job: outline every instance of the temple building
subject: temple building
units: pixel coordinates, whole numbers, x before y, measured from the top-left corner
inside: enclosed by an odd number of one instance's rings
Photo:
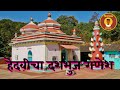
[[[57,22],[51,18],[51,14],[49,12],[48,14],[48,18],[42,22],[37,25],[34,23],[32,17],[29,23],[20,29],[21,35],[19,36],[18,37],[16,33],[15,36],[11,41],[12,49],[12,61],[22,61],[24,57],[25,58],[26,58],[30,61],[55,61],[53,60],[59,61],[63,61],[74,60],[79,61],[81,60],[80,51],[80,44],[84,43],[81,38],[76,35],[76,31],[77,30],[73,29],[73,35],[68,35],[61,30],[61,25]]]

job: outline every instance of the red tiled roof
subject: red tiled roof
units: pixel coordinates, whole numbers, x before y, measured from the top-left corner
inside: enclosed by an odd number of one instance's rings
[[[60,40],[64,40],[62,39],[67,40],[79,41],[83,41],[81,39],[77,40],[75,39],[77,38],[65,36],[64,35],[55,37],[57,36],[56,35],[46,34],[38,34],[40,35],[36,35],[32,36],[34,35],[28,36],[24,35],[26,36],[22,38],[13,39],[13,41],[21,41],[34,39],[39,38],[51,38]]]
[[[36,24],[31,21],[31,22],[21,28],[20,31],[26,31],[26,29],[33,29],[34,30],[35,29],[36,30],[40,29],[39,28]]]
[[[52,28],[48,28],[47,31],[49,32],[60,33],[64,33],[60,30],[57,30]],[[45,32],[45,29],[41,29],[43,30],[38,30],[41,32]]]
[[[79,49],[79,48],[73,45],[60,45],[63,47],[67,49]]]
[[[21,28],[22,29],[28,29],[29,28],[38,29],[40,28],[36,25],[32,24],[28,24]]]
[[[45,20],[42,22],[40,23],[53,23],[60,24],[56,21],[51,19],[49,20]]]

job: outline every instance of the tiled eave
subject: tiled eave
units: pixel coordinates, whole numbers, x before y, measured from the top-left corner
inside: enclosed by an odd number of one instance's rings
[[[24,42],[35,41],[39,41],[37,40],[44,41],[42,40],[47,41],[45,40],[50,41],[62,41],[69,42],[80,43],[84,43],[81,39],[80,37],[75,37],[63,34],[55,34],[51,33],[53,34],[49,33],[44,33],[40,34],[28,35],[27,35],[19,37],[12,39],[11,43],[12,41],[12,44]]]
[[[18,41],[14,41],[10,44],[15,44],[19,43],[28,42],[41,41],[50,41],[63,42],[69,42],[79,44],[85,43],[83,41],[79,41],[71,40],[60,39],[50,38],[37,38],[35,39],[31,39]]]
[[[64,34],[65,33],[61,34],[51,33],[47,33],[46,32],[42,33],[37,33],[29,35],[26,35],[22,36],[22,35],[16,38],[21,38],[34,37],[45,35],[48,35],[53,37],[57,37],[61,36],[71,38],[78,38],[76,39],[80,38],[81,40],[81,37],[76,37]]]

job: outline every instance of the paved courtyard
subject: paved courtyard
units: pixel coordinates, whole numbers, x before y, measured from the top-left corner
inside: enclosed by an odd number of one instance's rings
[[[56,72],[44,72],[28,71],[19,71],[21,72],[14,71],[12,72],[8,71],[7,66],[7,64],[1,64],[0,67],[0,79],[120,79],[120,70],[113,70],[109,69],[101,70],[93,70],[86,68],[81,68],[80,70],[76,70],[76,75],[71,76],[67,76],[66,77],[65,72],[64,70]]]

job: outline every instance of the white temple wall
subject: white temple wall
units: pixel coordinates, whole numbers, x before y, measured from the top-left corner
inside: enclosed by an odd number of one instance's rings
[[[24,59],[22,58],[27,58],[27,48],[25,47],[14,47],[13,45],[12,50],[12,61],[22,61]]]
[[[80,61],[80,50],[74,50],[74,51],[77,56],[77,61]]]
[[[22,58],[27,58],[28,60],[28,51],[31,50],[32,52],[32,61],[45,61],[43,62],[48,61],[52,61],[53,56],[56,56],[57,57],[56,60],[61,61],[61,51],[59,45],[60,44],[55,43],[57,44],[44,44],[32,45],[32,44],[28,46],[29,45],[24,46],[20,46],[18,47],[12,46],[12,60],[15,61],[16,60],[17,61],[21,61],[24,59]],[[77,56],[77,60],[81,61],[81,60],[80,56],[81,58],[80,47],[79,45],[74,45],[76,46],[80,49],[76,50],[74,50],[74,52]],[[72,55],[71,57],[73,57]]]
[[[81,58],[80,47],[79,45],[74,45],[77,46],[79,49],[74,50],[74,51],[77,56],[77,60],[80,61],[81,61],[81,60],[80,56]]]
[[[45,61],[45,47],[47,46],[43,45],[34,45],[36,46],[31,46],[33,55],[33,61]]]
[[[50,44],[48,45],[47,46],[47,51],[48,51],[46,55],[47,55],[47,59],[48,61],[52,61],[53,56],[54,56],[58,57],[56,59],[57,61],[61,61],[61,51],[58,44]]]
[[[27,58],[28,60],[28,54],[29,50],[32,51],[32,61],[45,61],[45,47],[47,46],[40,44],[38,45],[24,46],[14,47],[13,45],[12,50],[12,61],[21,61],[24,59],[22,58]],[[18,58],[17,59],[17,57],[18,57]]]

